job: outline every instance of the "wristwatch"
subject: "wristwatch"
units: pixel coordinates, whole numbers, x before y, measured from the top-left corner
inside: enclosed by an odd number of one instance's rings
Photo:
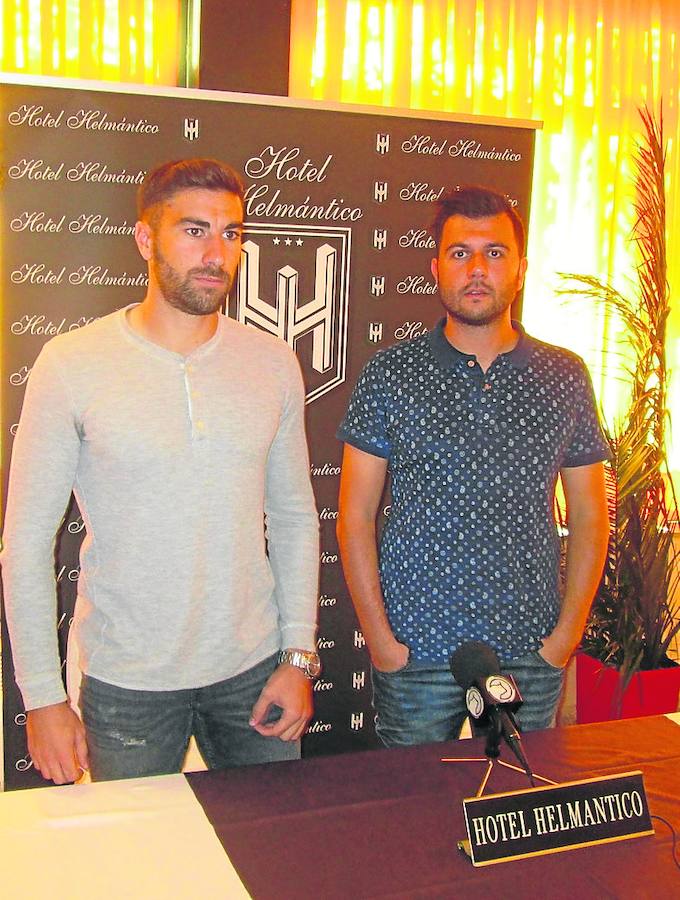
[[[319,654],[313,651],[307,651],[296,649],[284,649],[279,652],[278,659],[279,664],[288,664],[293,666],[302,670],[306,677],[311,680],[318,678],[321,672],[321,664]]]

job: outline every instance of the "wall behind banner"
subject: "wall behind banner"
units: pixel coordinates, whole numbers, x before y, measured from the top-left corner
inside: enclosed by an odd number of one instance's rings
[[[170,158],[205,155],[225,158],[242,172],[246,185],[246,226],[240,272],[228,312],[237,319],[279,335],[295,348],[305,375],[312,479],[316,494],[322,538],[318,643],[325,669],[315,688],[315,715],[304,743],[305,756],[375,746],[366,650],[343,581],[335,534],[341,446],[333,436],[360,368],[377,349],[428,330],[440,316],[429,266],[433,243],[427,232],[432,202],[447,186],[473,181],[486,183],[507,194],[526,218],[528,214],[534,141],[533,127],[391,115],[373,110],[305,108],[286,100],[248,102],[247,97],[194,91],[144,93],[16,83],[3,85],[0,118],[3,187],[0,244],[2,264],[2,419],[4,492],[12,440],[31,367],[45,341],[144,296],[147,272],[133,241],[136,188],[151,166]],[[26,787],[41,783],[26,752],[24,713],[14,681],[7,637],[3,632],[3,671],[6,786]],[[73,504],[67,513],[58,543],[56,566],[59,600],[57,619],[63,651],[75,597],[83,519]]]

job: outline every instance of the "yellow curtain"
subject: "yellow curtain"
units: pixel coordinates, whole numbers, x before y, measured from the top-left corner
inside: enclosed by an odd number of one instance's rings
[[[348,0],[293,0],[290,92],[293,97],[538,120],[545,124],[537,136],[528,255],[530,264],[525,293],[524,320],[529,330],[539,338],[570,347],[586,358],[608,418],[613,420],[626,392],[612,327],[583,301],[565,301],[555,294],[559,272],[590,273],[630,293],[635,260],[628,238],[633,220],[630,158],[640,126],[637,108],[645,102],[657,110],[663,98],[665,134],[668,140],[667,191],[669,278],[674,297],[680,290],[680,126],[680,0]],[[680,469],[680,309],[673,310],[669,329],[668,364],[678,374],[672,385],[670,404],[677,424],[675,442],[670,447],[672,469]]]
[[[176,85],[178,81],[181,0],[2,0],[0,20],[0,70],[13,73],[152,84]]]

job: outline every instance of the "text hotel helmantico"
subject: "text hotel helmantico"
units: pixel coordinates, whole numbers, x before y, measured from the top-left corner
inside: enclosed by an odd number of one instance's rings
[[[144,296],[147,270],[134,245],[135,193],[146,172],[162,160],[209,155],[229,161],[241,172],[246,186],[246,228],[239,271],[227,312],[241,321],[279,336],[297,351],[306,381],[311,468],[321,531],[318,644],[325,670],[315,689],[315,716],[303,751],[307,754],[374,745],[367,654],[344,585],[335,534],[341,448],[333,436],[361,367],[378,349],[427,331],[440,315],[429,265],[434,246],[428,231],[433,201],[451,186],[468,182],[486,183],[502,191],[527,215],[534,141],[533,128],[389,115],[370,110],[300,107],[277,98],[265,104],[226,94],[192,91],[131,93],[12,80],[2,86],[2,330],[3,490],[6,482],[11,444],[31,367],[44,342]],[[23,713],[6,646],[4,651],[5,775],[8,788],[40,783],[26,756]],[[76,591],[82,520],[76,507],[68,509],[57,555],[60,637],[63,650]]]

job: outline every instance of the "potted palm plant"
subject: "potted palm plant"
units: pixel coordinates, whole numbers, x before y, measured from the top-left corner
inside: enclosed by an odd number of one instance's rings
[[[666,258],[666,228],[664,175],[666,150],[664,142],[662,112],[657,119],[647,107],[640,110],[644,133],[634,155],[636,198],[632,239],[639,255],[635,290],[627,296],[592,276],[564,274],[569,283],[560,293],[577,294],[603,306],[620,327],[628,361],[627,375],[630,391],[624,414],[612,426],[604,425],[612,457],[606,465],[611,534],[603,576],[593,604],[577,661],[577,722],[587,722],[674,711],[679,707],[680,667],[667,655],[680,629],[680,616],[675,601],[680,554],[673,537],[678,524],[678,507],[665,449],[668,379],[665,342],[670,303]]]

